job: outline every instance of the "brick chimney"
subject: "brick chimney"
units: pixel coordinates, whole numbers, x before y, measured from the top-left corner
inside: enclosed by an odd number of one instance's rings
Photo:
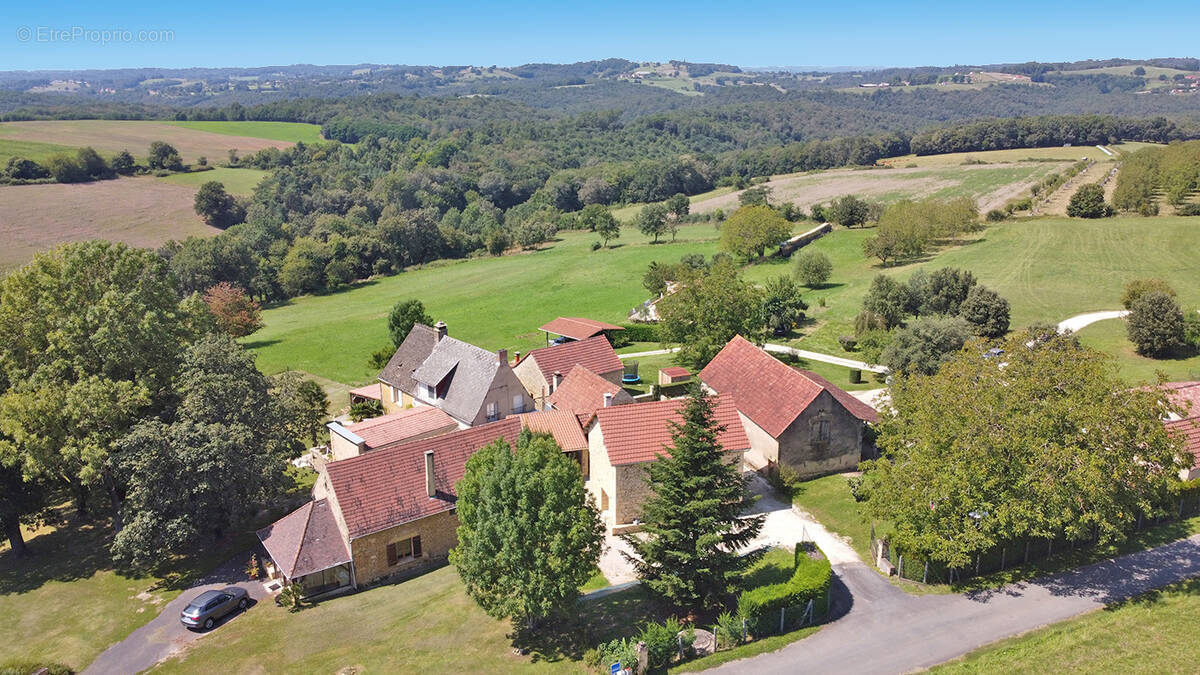
[[[436,496],[434,461],[434,451],[430,450],[425,452],[425,471],[426,485],[428,497],[432,498]]]
[[[613,394],[609,392],[605,392],[603,395],[603,407],[607,408],[612,406]]]
[[[498,363],[501,365],[508,365],[508,356],[507,349],[500,349],[497,353],[498,359]]]
[[[561,371],[554,371],[552,378],[552,385],[551,392],[557,390],[561,384],[563,377]]]
[[[446,323],[443,321],[438,321],[434,326],[436,334],[436,341],[440,341],[440,340],[448,335],[448,329]]]

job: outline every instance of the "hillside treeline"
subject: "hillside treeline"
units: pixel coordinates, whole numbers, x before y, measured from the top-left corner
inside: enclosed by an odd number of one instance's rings
[[[1140,119],[1119,117],[1108,115],[1075,115],[1071,116],[1046,116],[1004,119],[988,119],[956,124],[929,130],[914,135],[910,142],[910,152],[920,155],[1073,145],[1092,145],[1112,143],[1120,141],[1139,141],[1161,143],[1200,137],[1200,125],[1193,123],[1179,123],[1160,117]]]
[[[1200,141],[1191,141],[1155,148],[1145,148],[1124,158],[1113,197],[1114,206],[1119,209],[1151,215],[1158,212],[1158,201],[1160,197],[1170,204],[1177,207],[1177,212],[1186,215],[1200,215],[1200,209],[1186,203],[1188,199],[1200,186]]]

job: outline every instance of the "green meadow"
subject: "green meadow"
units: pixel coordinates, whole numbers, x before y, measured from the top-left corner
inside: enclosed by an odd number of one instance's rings
[[[172,121],[167,123],[172,125],[194,130],[233,136],[248,137],[291,142],[317,143],[323,141],[319,125],[289,122],[257,121]]]

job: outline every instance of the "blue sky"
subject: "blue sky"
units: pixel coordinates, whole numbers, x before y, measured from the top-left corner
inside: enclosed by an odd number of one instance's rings
[[[10,2],[0,17],[0,70],[106,68],[140,66],[249,66],[306,63],[324,64],[385,63],[448,65],[516,65],[529,62],[568,62],[613,57],[661,61],[671,59],[720,62],[746,66],[791,65],[942,65],[1121,57],[1198,56],[1195,28],[1200,22],[1200,2],[1157,2],[1152,12],[1123,1],[1093,0],[1085,3],[1017,2],[1002,3],[861,1],[791,2],[560,2],[366,3],[293,1],[111,3],[97,2]]]

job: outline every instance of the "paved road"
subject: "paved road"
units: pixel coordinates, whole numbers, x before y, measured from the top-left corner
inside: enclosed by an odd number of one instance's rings
[[[840,618],[816,634],[773,653],[730,663],[713,670],[719,673],[794,673],[800,670],[816,673],[901,673],[937,665],[995,641],[1096,610],[1109,604],[1180,580],[1200,575],[1200,534],[1189,538],[1030,582],[1013,584],[991,591],[954,595],[908,596],[861,562],[835,565],[834,612]]]
[[[83,671],[82,675],[126,675],[144,671],[209,633],[187,630],[179,621],[180,613],[192,599],[202,591],[234,585],[245,589],[254,603],[261,600],[267,595],[261,581],[248,581],[242,569],[249,556],[248,552],[227,562],[193,587],[185,591],[166,605],[160,615],[132,633],[125,639],[111,646]],[[220,622],[211,632],[219,632],[223,624],[236,619],[242,613],[235,611]],[[252,603],[246,611],[255,611]]]
[[[1129,312],[1125,310],[1113,310],[1087,313],[1074,316],[1060,322],[1057,327],[1059,332],[1063,332],[1067,331],[1076,332],[1089,325],[1098,321],[1125,317]]]
[[[828,363],[845,367],[879,373],[885,373],[889,371],[885,366],[867,363],[855,360],[789,347],[785,345],[767,343],[763,347],[765,351],[780,353],[788,353],[806,359]]]

